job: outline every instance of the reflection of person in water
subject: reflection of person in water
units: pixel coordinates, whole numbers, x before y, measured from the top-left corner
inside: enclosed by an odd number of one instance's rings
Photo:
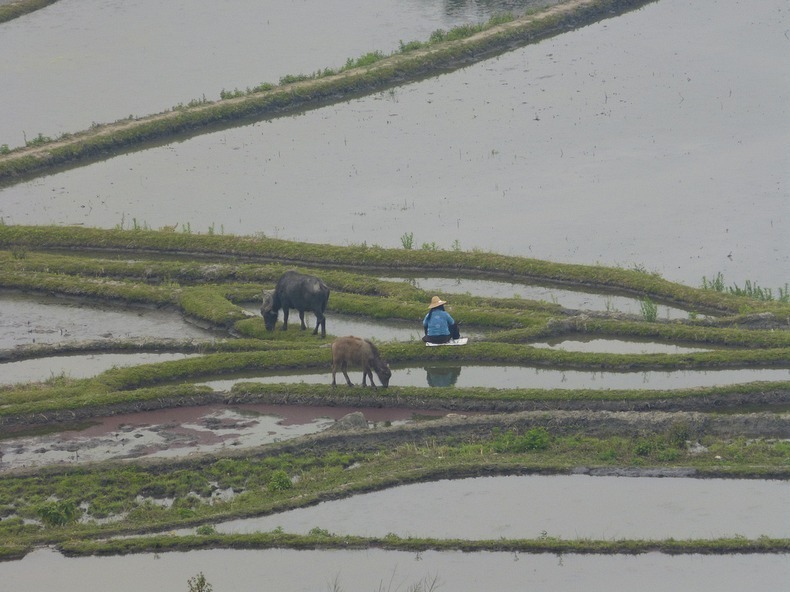
[[[452,386],[456,383],[461,371],[461,367],[454,367],[443,366],[439,367],[426,367],[425,369],[427,373],[427,382],[430,387],[445,387]]]
[[[446,343],[453,339],[460,339],[460,333],[458,325],[451,315],[445,311],[444,306],[447,302],[442,300],[437,296],[433,296],[432,300],[429,306],[429,311],[424,318],[423,322],[425,334],[422,341],[433,343]]]

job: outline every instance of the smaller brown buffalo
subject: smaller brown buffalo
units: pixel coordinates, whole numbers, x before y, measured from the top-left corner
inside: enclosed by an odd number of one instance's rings
[[[371,387],[376,387],[373,380],[374,369],[383,387],[387,388],[391,375],[391,371],[388,365],[380,357],[377,347],[369,340],[353,336],[344,336],[336,339],[332,344],[332,356],[333,360],[332,369],[332,387],[336,386],[336,370],[340,368],[349,386],[354,386],[347,373],[348,364],[361,367],[363,371],[363,379],[362,386],[367,386],[366,379],[370,378]]]

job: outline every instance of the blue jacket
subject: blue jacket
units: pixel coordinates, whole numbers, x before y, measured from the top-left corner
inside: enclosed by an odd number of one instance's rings
[[[424,328],[427,328],[427,336],[442,336],[451,334],[450,328],[455,322],[451,315],[444,310],[439,310],[435,309],[426,315],[423,321]]]

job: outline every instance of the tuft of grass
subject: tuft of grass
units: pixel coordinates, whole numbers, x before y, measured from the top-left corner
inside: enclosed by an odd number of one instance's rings
[[[640,308],[643,319],[647,322],[655,322],[657,318],[658,307],[648,296],[640,300]]]

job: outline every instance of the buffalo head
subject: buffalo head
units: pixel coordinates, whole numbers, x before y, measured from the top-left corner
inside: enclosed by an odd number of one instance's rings
[[[274,290],[264,290],[262,296],[262,301],[261,312],[264,322],[267,331],[271,331],[274,329],[278,316],[278,310],[273,310]]]

